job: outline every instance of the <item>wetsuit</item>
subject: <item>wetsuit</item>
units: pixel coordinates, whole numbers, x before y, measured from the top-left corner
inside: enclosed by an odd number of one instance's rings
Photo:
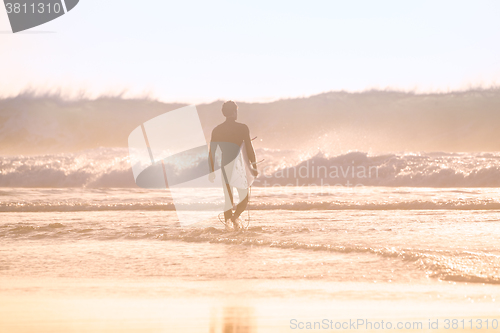
[[[224,167],[232,162],[239,154],[241,146],[244,142],[248,157],[251,163],[255,163],[256,159],[254,150],[252,145],[248,126],[244,124],[236,122],[235,120],[228,119],[224,122],[213,129],[210,145],[210,167],[212,172],[214,168],[215,153],[218,146],[222,151],[221,165],[223,187],[226,201],[224,215],[226,221],[232,217],[233,197],[232,188],[229,184],[230,177]],[[240,201],[235,210],[234,217],[237,219],[246,208],[248,203],[248,189],[241,189],[237,188]]]

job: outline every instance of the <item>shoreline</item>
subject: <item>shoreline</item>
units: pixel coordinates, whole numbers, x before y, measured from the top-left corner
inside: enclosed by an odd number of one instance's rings
[[[0,326],[11,332],[115,332],[173,331],[180,332],[224,332],[223,327],[240,327],[233,332],[289,332],[293,321],[305,323],[322,321],[343,322],[365,320],[376,322],[395,323],[408,321],[425,323],[438,321],[444,326],[444,319],[471,320],[500,320],[500,304],[484,297],[500,290],[493,286],[474,284],[457,284],[441,282],[425,284],[351,283],[308,281],[290,281],[274,280],[184,281],[180,279],[147,279],[131,281],[116,279],[85,279],[65,278],[37,279],[10,277],[0,277],[2,288],[0,292]],[[438,331],[447,331],[441,326]]]

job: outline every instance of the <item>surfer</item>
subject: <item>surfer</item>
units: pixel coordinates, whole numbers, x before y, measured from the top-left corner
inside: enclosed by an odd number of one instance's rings
[[[246,155],[249,161],[244,161],[245,163],[249,162],[251,173],[255,178],[258,174],[255,153],[252,145],[248,126],[244,124],[236,122],[237,118],[237,111],[238,107],[236,103],[232,101],[226,101],[222,107],[222,112],[227,120],[213,129],[211,139],[209,157],[210,171],[209,180],[214,183],[215,177],[214,168],[215,154],[218,146],[222,152],[221,161],[222,184],[225,198],[224,218],[227,225],[231,221],[235,229],[239,229],[238,218],[246,208],[248,203],[248,188],[237,188],[239,199],[240,201],[236,207],[233,215],[233,187],[230,183],[231,177],[232,164],[240,153],[240,149],[246,149]]]

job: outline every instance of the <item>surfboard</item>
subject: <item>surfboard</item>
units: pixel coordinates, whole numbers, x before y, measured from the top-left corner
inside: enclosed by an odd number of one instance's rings
[[[234,159],[233,168],[231,174],[231,178],[229,182],[231,186],[238,188],[249,188],[254,182],[256,177],[252,173],[252,167],[249,160],[245,144],[244,142],[240,147],[239,153],[235,160]]]

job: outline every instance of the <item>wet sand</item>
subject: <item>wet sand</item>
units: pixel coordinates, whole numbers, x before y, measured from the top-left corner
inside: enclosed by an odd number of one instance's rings
[[[415,285],[397,284],[336,283],[306,281],[291,281],[270,280],[257,282],[241,280],[218,282],[210,282],[170,280],[118,280],[20,279],[10,279],[2,278],[0,296],[0,326],[3,332],[201,332],[218,333],[318,331],[387,331],[389,321],[393,331],[427,331],[451,331],[444,329],[447,319],[464,320],[466,327],[470,319],[482,321],[485,327],[480,331],[498,331],[492,328],[493,319],[500,320],[500,305],[489,297],[498,290],[494,286],[441,283]],[[409,325],[413,325],[415,329],[397,329],[397,325]],[[438,329],[429,330],[429,324],[438,321]],[[472,331],[467,327],[452,331]],[[374,326],[372,330],[366,327],[368,321]],[[316,330],[307,328],[307,324],[314,328],[316,322]],[[485,330],[487,319],[490,330]],[[379,327],[383,320],[384,329]]]

